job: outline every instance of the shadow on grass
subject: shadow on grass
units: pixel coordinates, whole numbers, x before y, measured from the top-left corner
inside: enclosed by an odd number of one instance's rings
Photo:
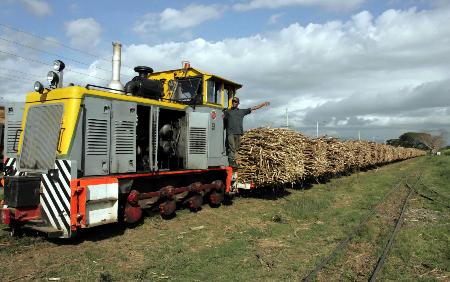
[[[143,209],[143,214],[141,219],[135,223],[131,224],[125,223],[114,223],[103,225],[93,227],[84,229],[80,229],[77,233],[74,238],[65,239],[57,238],[48,238],[47,240],[56,244],[61,245],[77,245],[87,241],[94,242],[100,241],[112,238],[123,235],[127,229],[133,229],[143,225],[146,218],[160,217],[164,220],[170,220],[177,217],[177,211],[186,210],[190,209],[181,204],[177,204],[177,208],[175,212],[171,215],[161,216],[159,212],[158,205],[151,208]],[[201,213],[202,207],[195,210],[190,210],[190,212],[197,213]],[[231,205],[232,201],[228,200],[221,203],[224,205]],[[220,208],[220,205],[216,206],[213,208]],[[207,205],[206,203],[203,205]]]
[[[251,190],[243,190],[239,192],[239,196],[246,198],[254,198],[268,200],[277,200],[288,196],[292,193],[288,191],[286,187],[262,187],[257,189]]]

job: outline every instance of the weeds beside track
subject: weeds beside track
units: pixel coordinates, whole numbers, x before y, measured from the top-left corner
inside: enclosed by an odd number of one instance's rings
[[[419,169],[410,175],[399,180],[382,198],[382,199],[372,206],[367,214],[362,219],[358,225],[354,228],[348,236],[339,243],[329,256],[328,256],[316,267],[305,277],[301,281],[312,281],[317,274],[319,272],[328,264],[339,255],[353,238],[358,235],[362,228],[367,224],[369,219],[377,212],[377,208],[379,208],[391,194],[403,185],[407,185],[409,177],[416,177],[416,183],[420,181],[420,176],[421,175],[417,176]],[[371,276],[370,280],[375,279],[382,266],[384,262],[385,257],[389,248],[392,243],[393,239],[402,217],[408,199],[409,199],[412,189],[410,191],[403,202],[402,211],[397,220],[397,223],[392,236],[385,248],[382,255],[379,259],[377,264]]]
[[[94,229],[72,242],[50,241],[35,237],[9,238],[6,230],[0,230],[0,255],[2,259],[0,266],[0,280],[46,280],[59,277],[62,281],[96,281],[106,277],[113,281],[238,281],[294,281],[305,276],[330,254],[339,242],[348,235],[395,184],[420,168],[422,172],[421,182],[440,194],[429,191],[420,183],[415,187],[418,192],[444,203],[450,195],[449,156],[442,158],[424,157],[393,164],[368,171],[334,179],[324,184],[317,184],[306,190],[288,189],[284,194],[271,197],[250,197],[236,198],[233,204],[216,209],[205,207],[196,214],[182,209],[174,219],[167,221],[156,217],[146,217],[144,223],[132,229],[118,229],[114,224]],[[403,223],[385,260],[385,264],[378,276],[380,280],[448,280],[449,270],[450,237],[449,233],[450,213],[447,207],[412,193],[405,211]],[[392,233],[402,202],[408,191],[404,184],[393,190],[376,212],[346,246],[315,278],[320,281],[349,280],[357,281],[368,280]],[[415,184],[411,177],[408,182]]]

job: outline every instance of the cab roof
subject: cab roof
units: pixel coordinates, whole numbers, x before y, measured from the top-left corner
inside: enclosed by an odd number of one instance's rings
[[[242,88],[242,85],[240,84],[224,78],[198,69],[190,67],[188,68],[175,69],[157,72],[152,72],[154,73],[150,74],[150,77],[155,75],[155,76],[160,74],[169,73],[181,72],[190,71],[196,72],[203,75],[210,76],[210,77],[224,82],[233,86],[237,89]]]

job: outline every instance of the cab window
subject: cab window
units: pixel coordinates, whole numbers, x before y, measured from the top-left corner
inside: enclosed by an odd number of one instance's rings
[[[225,100],[224,105],[225,107],[229,107],[229,103],[232,98],[233,98],[234,94],[234,90],[229,88],[225,88],[224,90]]]
[[[179,78],[177,81],[176,87],[174,91],[173,99],[177,101],[190,102],[196,101],[197,103],[201,103],[202,95],[202,89],[201,85],[202,77],[190,77],[188,78]]]
[[[207,80],[207,102],[210,103],[220,104],[222,100],[222,86],[223,84],[221,82],[210,79],[211,80]]]

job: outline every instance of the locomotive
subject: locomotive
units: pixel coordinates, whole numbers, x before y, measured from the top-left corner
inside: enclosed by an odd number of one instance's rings
[[[65,64],[60,60],[55,61],[54,70],[47,74],[50,85],[46,88],[39,82],[35,82],[35,92],[28,93],[24,108],[22,126],[16,130],[12,155],[5,159],[4,200],[0,210],[0,222],[9,225],[14,232],[26,228],[45,233],[48,237],[63,238],[73,237],[81,229],[117,222],[134,223],[142,218],[143,208],[158,210],[162,217],[172,217],[178,207],[183,206],[197,211],[205,201],[214,206],[219,206],[227,195],[232,195],[237,187],[233,170],[228,164],[225,147],[223,109],[229,107],[231,100],[242,85],[215,75],[194,68],[186,61],[180,69],[155,72],[149,67],[139,66],[134,69],[138,74],[124,86],[120,81],[120,43],[113,43],[113,78],[108,87],[92,85],[81,86],[75,85],[61,86]]]

